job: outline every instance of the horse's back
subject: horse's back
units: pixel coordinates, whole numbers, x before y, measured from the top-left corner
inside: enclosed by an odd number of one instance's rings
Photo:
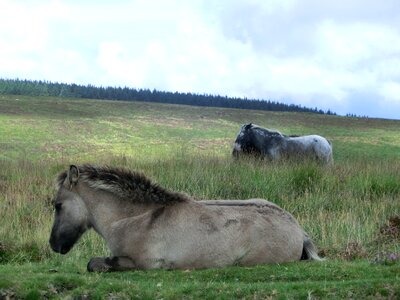
[[[294,144],[290,147],[294,153],[298,153],[299,149],[303,149],[305,155],[313,157],[314,155],[318,161],[322,161],[326,163],[330,163],[333,161],[332,146],[331,142],[325,138],[319,135],[304,135],[306,136],[293,137],[289,137],[288,140],[289,144]]]
[[[289,140],[293,140],[303,144],[306,145],[321,144],[326,145],[330,145],[329,141],[325,138],[323,136],[317,135],[303,135],[305,136],[300,136],[288,137]]]
[[[252,206],[250,205],[257,206],[262,206],[269,205],[277,207],[279,207],[278,205],[265,199],[259,198],[250,198],[252,199],[242,200],[200,200],[196,202],[201,203],[210,206],[216,205],[219,206]]]
[[[267,218],[269,224],[273,218],[277,222],[282,224],[286,222],[292,223],[293,225],[298,226],[298,223],[294,217],[288,212],[280,207],[276,204],[267,200],[259,198],[253,198],[245,200],[202,200],[197,202],[202,204],[212,210],[213,208],[219,210],[219,213],[223,212],[228,215],[232,214],[236,215],[238,212],[242,216],[251,215],[254,220],[260,217],[264,219]]]

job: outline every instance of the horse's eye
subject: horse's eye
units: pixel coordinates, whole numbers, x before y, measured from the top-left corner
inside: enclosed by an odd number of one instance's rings
[[[58,213],[61,209],[62,207],[62,204],[60,203],[56,203],[55,205],[55,209]]]

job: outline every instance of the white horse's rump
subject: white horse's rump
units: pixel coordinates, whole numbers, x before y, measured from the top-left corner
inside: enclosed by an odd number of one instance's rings
[[[303,153],[310,157],[314,156],[316,160],[323,162],[328,164],[333,162],[332,146],[329,141],[325,138],[321,136],[317,135],[306,135],[308,136],[292,137],[287,137],[287,144],[293,143],[295,149],[297,147],[301,149]]]

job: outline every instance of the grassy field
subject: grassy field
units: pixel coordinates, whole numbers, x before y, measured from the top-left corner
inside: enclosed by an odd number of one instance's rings
[[[400,298],[400,121],[376,119],[360,119],[297,113],[284,113],[129,102],[0,96],[0,299],[9,297],[39,299],[71,296],[85,298],[207,298],[211,299],[252,298]],[[295,215],[317,244],[322,254],[329,259],[322,263],[299,263],[249,268],[234,267],[220,270],[130,272],[122,274],[89,274],[85,272],[86,263],[93,255],[106,255],[108,251],[103,242],[92,232],[84,237],[68,255],[62,256],[52,253],[48,244],[53,212],[50,202],[53,196],[55,175],[70,165],[86,162],[126,167],[142,171],[163,186],[188,193],[196,199],[244,199],[252,197],[266,198],[280,205]],[[251,122],[289,134],[320,134],[334,142],[334,167],[326,168],[310,163],[287,163],[277,164],[248,160],[236,162],[231,159],[231,148],[241,124]]]

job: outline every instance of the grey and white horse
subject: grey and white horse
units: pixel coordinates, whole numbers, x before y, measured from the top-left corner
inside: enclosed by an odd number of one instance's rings
[[[216,200],[196,201],[184,194],[169,191],[153,183],[142,174],[122,169],[85,165],[73,167],[59,175],[57,186],[58,190],[54,201],[55,217],[49,243],[54,251],[66,255],[85,231],[92,228],[105,239],[113,256],[92,258],[88,264],[88,271],[118,271],[159,268],[172,269],[185,269],[221,267],[233,265],[248,266],[258,264],[291,262],[303,259],[320,260],[313,243],[292,215],[270,202],[261,199],[239,200]]]
[[[312,159],[327,164],[333,163],[332,146],[331,142],[319,135],[293,136],[286,136],[277,131],[273,131],[251,123],[242,126],[238,135],[235,141],[232,154],[235,158],[243,154],[252,154],[258,156],[264,157],[272,161],[283,159]]]

